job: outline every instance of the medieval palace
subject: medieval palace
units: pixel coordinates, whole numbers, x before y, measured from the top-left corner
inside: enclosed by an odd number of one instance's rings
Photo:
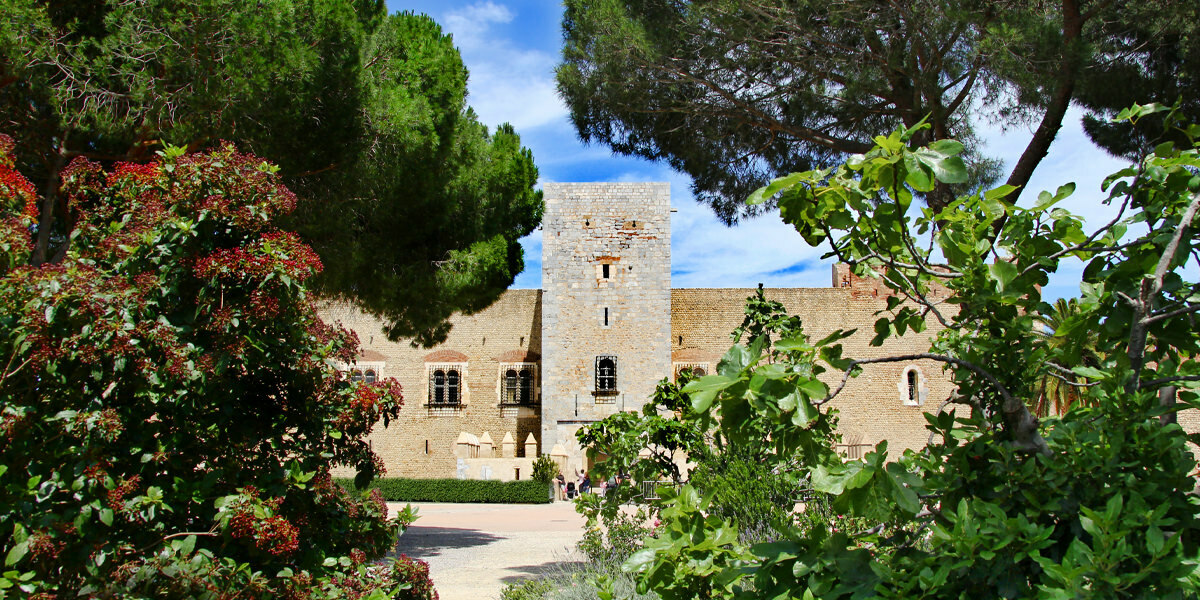
[[[546,183],[543,228],[543,290],[509,290],[492,306],[476,315],[456,317],[448,340],[433,350],[413,348],[404,340],[390,343],[381,333],[381,323],[346,306],[329,307],[324,316],[354,330],[363,342],[363,355],[350,369],[354,378],[394,377],[402,384],[406,401],[399,420],[374,430],[369,440],[393,477],[453,477],[509,480],[529,478],[534,457],[550,453],[568,473],[588,466],[574,435],[577,429],[619,411],[639,410],[661,379],[674,377],[683,367],[709,373],[732,344],[730,334],[742,321],[745,301],[754,289],[672,289],[671,282],[669,187],[664,183]],[[923,411],[935,409],[949,395],[950,385],[937,362],[873,364],[829,404],[840,412],[839,430],[848,455],[886,439],[893,451],[924,446],[927,436]],[[843,342],[846,357],[865,358],[923,351],[937,330],[933,321],[923,335],[910,335],[878,349],[868,345],[878,312],[886,307],[885,290],[835,265],[830,288],[767,289],[768,296],[802,319],[807,333],[817,339],[838,328],[860,330]]]

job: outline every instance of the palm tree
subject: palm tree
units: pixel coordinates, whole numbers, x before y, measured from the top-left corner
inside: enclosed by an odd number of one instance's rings
[[[1078,357],[1069,365],[1047,364],[1047,373],[1042,376],[1036,387],[1037,392],[1030,402],[1030,410],[1039,417],[1062,414],[1077,404],[1086,403],[1088,399],[1083,390],[1087,383],[1086,379],[1069,371],[1070,366],[1100,366],[1102,355],[1098,347],[1098,339],[1094,328],[1084,328],[1085,334],[1080,338],[1073,339],[1063,335],[1056,335],[1069,320],[1082,318],[1083,314],[1077,301],[1058,299],[1048,313],[1035,315],[1035,320],[1044,327],[1042,331],[1034,331],[1045,340],[1050,356],[1061,356],[1069,352],[1068,344],[1075,343],[1079,346],[1072,354]]]

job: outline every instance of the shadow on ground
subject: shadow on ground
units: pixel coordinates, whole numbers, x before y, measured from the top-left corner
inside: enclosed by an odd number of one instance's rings
[[[507,567],[507,570],[516,571],[522,574],[504,577],[499,580],[506,585],[530,579],[565,574],[576,571],[584,563],[574,560],[558,560],[535,565],[528,565]]]
[[[479,530],[454,528],[412,526],[401,535],[392,554],[405,554],[413,558],[425,559],[441,554],[442,550],[464,548],[488,545],[505,538]]]

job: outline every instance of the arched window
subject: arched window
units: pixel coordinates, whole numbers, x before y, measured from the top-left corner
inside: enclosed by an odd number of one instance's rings
[[[514,404],[518,403],[518,377],[516,369],[510,369],[506,371],[504,384],[505,388],[504,397],[504,402],[508,404]]]
[[[612,356],[599,356],[596,360],[596,391],[601,392],[615,392],[617,388],[616,375],[616,357]]]
[[[364,380],[367,383],[375,383],[377,380],[377,375],[375,370],[371,369],[365,371]]]
[[[927,392],[925,377],[919,367],[915,365],[910,365],[903,370],[897,385],[901,403],[908,406],[920,406],[924,403]]]
[[[351,374],[350,378],[352,382],[359,382],[363,381],[363,375],[362,371],[356,369],[351,371]]]
[[[525,368],[520,370],[519,374],[520,394],[520,402],[526,404],[530,404],[534,402],[534,392],[533,379],[532,370]]]
[[[446,396],[448,404],[458,404],[459,400],[459,373],[454,370],[450,370],[447,374],[446,378],[447,382],[446,386],[447,390]]]
[[[705,369],[702,367],[693,367],[691,370],[693,375],[697,377],[702,377],[706,375]]]
[[[435,404],[444,404],[446,401],[446,373],[442,370],[436,370],[433,374],[433,383],[431,391],[431,402]]]

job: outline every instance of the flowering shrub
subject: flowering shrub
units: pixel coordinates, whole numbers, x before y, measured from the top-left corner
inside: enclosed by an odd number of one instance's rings
[[[370,566],[393,547],[401,522],[390,521],[379,493],[349,493],[327,475],[331,464],[355,467],[363,486],[384,469],[363,438],[376,421],[394,419],[402,402],[397,382],[349,382],[333,365],[357,354],[355,336],[320,320],[303,282],[322,268],[315,254],[294,234],[276,229],[272,222],[295,207],[295,197],[278,183],[274,166],[227,145],[203,155],[167,150],[156,163],[104,166],[78,158],[63,171],[62,191],[72,212],[71,249],[62,262],[27,267],[38,207],[35,188],[12,168],[10,140],[0,136],[0,451],[0,555],[5,559],[0,596],[112,596],[294,598],[383,596],[425,588],[411,561]]]

